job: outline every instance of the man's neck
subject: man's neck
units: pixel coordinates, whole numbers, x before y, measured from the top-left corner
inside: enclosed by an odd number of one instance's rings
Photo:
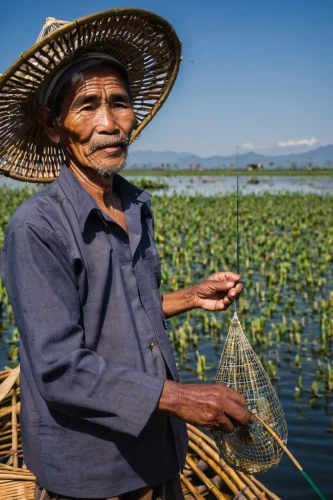
[[[121,199],[118,194],[114,191],[113,186],[114,174],[108,177],[102,177],[92,168],[78,166],[72,162],[68,162],[68,168],[78,180],[82,186],[92,197],[96,202],[99,208],[113,219],[127,232],[126,220]]]
[[[94,199],[97,203],[100,208],[107,211],[110,205],[113,194],[113,182],[114,174],[108,177],[103,177],[99,176],[97,172],[93,168],[83,167],[77,165],[72,162],[68,162],[69,166],[69,169],[78,180],[82,186]]]

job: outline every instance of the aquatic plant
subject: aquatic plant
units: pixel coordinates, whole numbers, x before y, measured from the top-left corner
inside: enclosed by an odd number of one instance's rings
[[[281,369],[290,371],[290,384],[297,389],[298,397],[317,399],[319,395],[332,393],[333,387],[332,371],[333,353],[333,253],[333,209],[332,196],[296,193],[271,195],[266,193],[262,195],[242,195],[240,207],[240,256],[242,278],[246,285],[238,305],[238,312],[250,341],[264,361],[271,379],[278,381]],[[155,222],[155,233],[162,264],[162,292],[189,286],[218,270],[236,270],[235,231],[235,196],[211,197],[174,195],[170,197],[155,196],[151,199]],[[198,310],[169,321],[169,333],[182,379],[195,381],[199,378],[213,380],[230,319],[230,313],[214,313]],[[15,189],[1,188],[0,193],[0,248],[3,244],[6,227],[12,213],[32,192],[31,188]],[[12,334],[15,323],[4,287],[0,284],[0,330],[13,364],[18,361]],[[313,379],[318,360],[322,360],[324,371],[322,377]],[[276,362],[277,347],[282,361]],[[200,360],[195,355],[199,352]]]

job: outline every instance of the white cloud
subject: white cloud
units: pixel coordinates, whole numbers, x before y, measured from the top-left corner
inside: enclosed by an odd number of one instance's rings
[[[248,150],[253,150],[255,147],[252,143],[248,142],[241,145],[242,150],[243,149]]]
[[[310,147],[320,143],[319,142],[319,141],[313,137],[309,139],[292,140],[284,141],[279,141],[277,145],[283,148],[287,147],[300,146],[308,146]]]

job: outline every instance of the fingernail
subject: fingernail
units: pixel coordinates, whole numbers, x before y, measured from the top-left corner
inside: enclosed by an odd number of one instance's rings
[[[227,282],[226,285],[231,288],[232,287],[234,286],[234,282]]]
[[[231,291],[230,294],[231,297],[235,297],[236,296],[236,292],[235,291]]]

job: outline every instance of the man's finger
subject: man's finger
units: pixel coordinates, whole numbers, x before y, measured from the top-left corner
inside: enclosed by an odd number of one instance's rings
[[[234,432],[235,426],[231,420],[225,415],[224,418],[219,421],[218,422],[219,428],[223,430],[223,432],[228,433]]]
[[[229,398],[233,400],[234,402],[243,407],[246,407],[247,403],[245,397],[235,390],[231,388],[228,388],[228,394]]]
[[[228,306],[225,305],[224,300],[225,299],[220,299],[215,302],[215,311],[222,311],[226,309],[227,309]]]
[[[229,290],[228,295],[229,299],[234,300],[239,297],[244,288],[244,284],[241,282],[240,282],[236,284],[236,286]]]
[[[222,273],[215,273],[219,276],[221,276],[217,279],[223,279],[227,281],[233,281],[237,282],[241,279],[241,275],[237,273],[231,272],[224,272]],[[223,278],[222,276],[223,275]]]
[[[238,423],[244,426],[244,425],[248,425],[251,421],[252,417],[252,413],[245,407],[239,405],[229,400],[229,401],[225,408],[225,413],[231,418]]]
[[[225,307],[229,307],[232,304],[233,300],[232,300],[227,296],[222,299],[222,300],[225,306]]]
[[[235,288],[235,282],[233,281],[210,281],[209,284],[209,288],[213,291],[228,292],[232,289]]]
[[[215,273],[214,273],[207,278],[207,280],[214,281],[233,281],[237,282],[241,279],[241,275],[236,273],[230,272],[217,272]]]

